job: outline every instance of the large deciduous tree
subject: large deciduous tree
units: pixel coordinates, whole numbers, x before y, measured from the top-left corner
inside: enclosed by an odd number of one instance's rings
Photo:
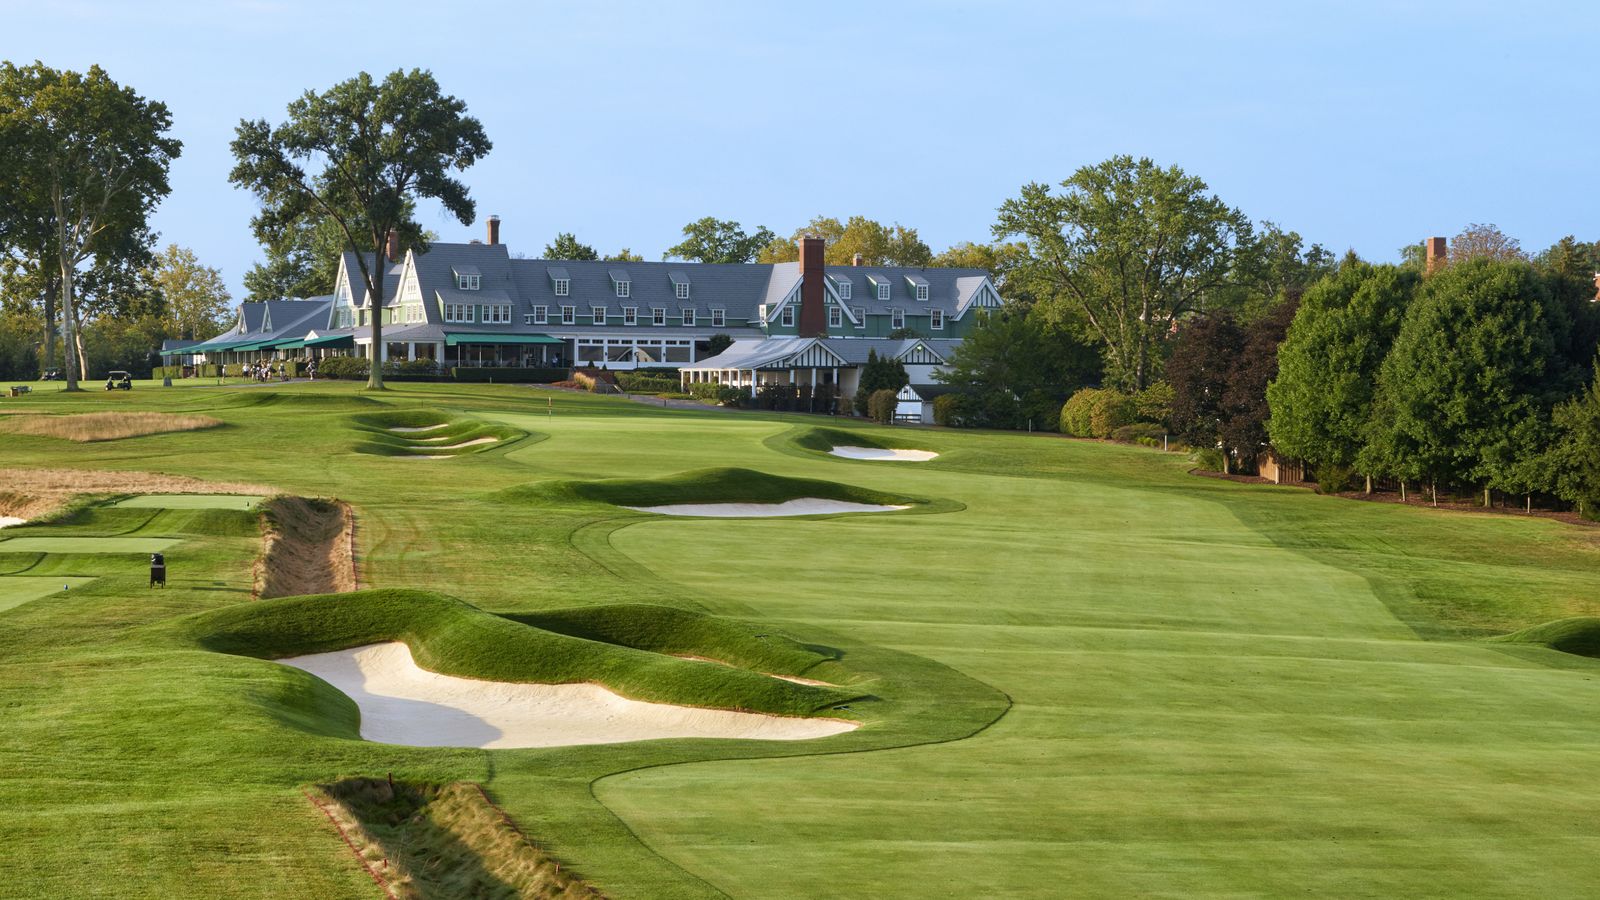
[[[1272,443],[1279,451],[1317,466],[1355,467],[1372,413],[1374,388],[1380,367],[1397,334],[1420,277],[1417,271],[1394,266],[1373,266],[1350,257],[1335,274],[1307,290],[1278,353],[1278,372],[1264,392],[1271,412],[1266,426]]]
[[[1001,206],[994,232],[997,238],[1015,237],[1026,243],[1027,255],[1020,268],[1030,276],[1030,283],[1046,293],[1042,300],[1060,321],[1077,321],[1104,346],[1107,374],[1126,390],[1140,390],[1159,376],[1167,343],[1175,323],[1188,313],[1204,309],[1209,297],[1225,298],[1222,289],[1238,279],[1240,255],[1252,248],[1253,227],[1243,214],[1209,193],[1205,183],[1176,167],[1162,168],[1150,160],[1120,156],[1080,169],[1055,192],[1047,184],[1031,183]]]
[[[789,239],[773,239],[758,255],[758,261],[764,263],[791,262],[798,260],[797,242],[801,237],[814,236],[823,238],[825,246],[824,257],[827,265],[850,265],[858,253],[866,266],[928,266],[933,258],[931,250],[920,238],[916,230],[896,223],[887,226],[863,216],[852,216],[843,224],[837,218],[818,216],[805,226],[796,230]]]
[[[172,244],[157,255],[146,276],[150,286],[160,299],[159,305],[168,332],[177,337],[187,339],[205,339],[219,331],[232,299],[217,268],[201,264],[191,249]]]
[[[754,232],[747,234],[738,222],[707,216],[683,226],[684,240],[666,251],[665,257],[703,263],[725,263],[729,264],[748,263],[754,261],[761,250],[775,239],[774,233],[764,226],[759,226]]]
[[[473,222],[476,207],[465,184],[453,176],[485,156],[492,146],[478,120],[466,114],[465,102],[443,93],[431,72],[396,70],[379,82],[364,72],[320,94],[310,91],[289,105],[287,121],[274,128],[266,120],[240,121],[232,147],[237,163],[229,178],[234,184],[254,192],[264,205],[257,222],[269,232],[279,232],[309,218],[325,218],[336,222],[365,282],[371,318],[371,363],[368,388],[382,389],[384,280],[385,264],[380,251],[369,255],[364,249],[384,247],[391,232],[417,243],[422,231],[413,218],[414,203],[421,198],[433,198],[464,225]]]
[[[981,311],[973,328],[951,355],[949,368],[935,373],[935,378],[958,389],[962,423],[973,427],[1022,428],[1030,425],[1041,430],[1056,430],[1062,403],[1076,390],[1099,379],[1099,355],[1070,331],[1053,325],[1036,312],[1010,305],[996,311]]]
[[[0,66],[0,246],[38,263],[42,279],[58,292],[64,326],[67,390],[78,390],[82,361],[77,331],[83,315],[78,307],[78,283],[81,271],[96,267],[115,273],[148,251],[147,219],[156,204],[169,192],[168,171],[182,144],[168,135],[172,120],[166,107],[116,83],[97,65],[82,73],[55,70],[37,62],[25,67],[6,62]]]
[[[1506,235],[1494,224],[1471,223],[1448,242],[1448,257],[1451,264],[1481,258],[1504,261],[1524,261],[1528,259],[1517,240]]]
[[[1194,318],[1185,324],[1174,343],[1166,369],[1166,379],[1173,392],[1171,426],[1188,442],[1200,448],[1221,445],[1225,458],[1232,457],[1232,448],[1222,440],[1229,415],[1227,395],[1234,368],[1246,345],[1247,333],[1226,310]]]
[[[552,260],[569,260],[590,261],[599,259],[599,254],[592,246],[579,242],[573,233],[567,232],[557,233],[554,240],[544,248],[544,258]]]

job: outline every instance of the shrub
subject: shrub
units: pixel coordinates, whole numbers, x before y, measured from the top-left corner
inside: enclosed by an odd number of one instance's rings
[[[336,379],[360,379],[368,377],[370,373],[370,360],[357,356],[336,356],[322,359],[318,361],[317,376]]]
[[[1136,443],[1143,444],[1147,441],[1151,442],[1146,446],[1161,446],[1161,440],[1166,432],[1160,425],[1146,422],[1140,422],[1118,427],[1111,433],[1111,439],[1120,443]]]
[[[690,385],[690,393],[694,398],[703,402],[721,405],[729,405],[735,403],[742,396],[743,392],[732,386],[709,382],[695,382]]]
[[[1349,488],[1353,475],[1352,469],[1347,466],[1331,465],[1318,466],[1315,473],[1318,494],[1334,494],[1339,493]]]
[[[383,368],[385,375],[402,376],[438,376],[442,370],[439,364],[432,360],[391,360],[385,362]]]
[[[1136,400],[1131,396],[1115,390],[1100,391],[1091,406],[1090,419],[1090,430],[1096,438],[1110,438],[1117,428],[1134,423],[1137,418]]]
[[[952,427],[961,427],[964,423],[965,417],[964,413],[965,397],[959,394],[952,393],[940,395],[934,399],[934,411],[933,415],[935,424]]]
[[[533,383],[546,384],[555,383],[567,378],[567,370],[563,368],[537,367],[454,367],[450,373],[453,379],[459,382]]]
[[[1175,391],[1169,383],[1163,380],[1154,382],[1133,396],[1136,412],[1139,419],[1164,425],[1169,421],[1175,397]]]
[[[1204,471],[1217,472],[1224,472],[1224,458],[1222,452],[1216,448],[1204,448],[1196,451],[1194,458],[1197,468]]]
[[[594,377],[582,372],[574,372],[571,379],[583,389],[592,392],[596,389],[596,381]]]
[[[898,404],[897,391],[886,389],[881,389],[871,393],[868,398],[868,416],[881,424],[892,424]]]
[[[623,390],[634,393],[661,393],[678,391],[680,387],[679,380],[674,377],[668,377],[654,373],[628,372],[617,373],[617,383]]]

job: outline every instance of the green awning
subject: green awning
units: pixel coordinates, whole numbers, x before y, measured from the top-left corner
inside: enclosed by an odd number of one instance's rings
[[[286,350],[303,348],[305,345],[305,340],[295,340],[286,342],[277,345],[277,349],[282,349]]]
[[[563,340],[542,334],[458,334],[446,335],[446,346],[454,346],[465,344],[565,344]]]
[[[181,353],[188,354],[196,354],[236,350],[257,342],[257,339],[250,339],[201,344],[177,350],[165,352],[161,355],[168,355]]]
[[[308,338],[300,342],[299,346],[304,347],[317,346],[321,347],[348,348],[354,347],[354,335],[327,335],[314,338]]]

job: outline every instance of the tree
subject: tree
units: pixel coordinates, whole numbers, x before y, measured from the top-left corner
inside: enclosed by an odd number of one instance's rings
[[[709,358],[720,354],[726,350],[734,343],[734,339],[729,335],[722,333],[712,334],[707,341],[707,350],[705,358]]]
[[[159,297],[167,331],[174,336],[185,339],[204,339],[218,332],[231,303],[231,299],[218,269],[200,264],[193,250],[171,244],[157,256],[146,277]]]
[[[1525,261],[1529,258],[1521,249],[1518,241],[1505,235],[1493,224],[1471,223],[1450,241],[1448,251],[1449,262],[1453,264],[1472,259],[1482,258],[1505,261]]]
[[[1165,371],[1173,394],[1171,422],[1173,429],[1195,447],[1214,447],[1221,443],[1225,461],[1230,458],[1235,447],[1224,441],[1225,430],[1230,414],[1227,395],[1235,364],[1244,351],[1247,335],[1227,310],[1195,318],[1184,325],[1174,343]]]
[[[169,193],[168,171],[182,144],[168,135],[172,119],[164,104],[146,99],[116,83],[96,65],[83,74],[51,69],[38,62],[25,67],[0,62],[0,175],[0,244],[41,262],[49,257],[56,274],[64,325],[67,389],[77,391],[82,362],[76,330],[80,320],[76,290],[80,269],[86,266],[117,269],[104,263],[135,256],[148,246],[147,218],[158,201]]]
[[[791,262],[798,260],[798,240],[806,235],[823,238],[825,246],[824,257],[826,265],[851,265],[856,254],[861,254],[864,265],[881,266],[925,266],[930,264],[933,254],[914,229],[896,223],[888,226],[862,216],[853,216],[843,224],[837,218],[817,216],[806,226],[796,230],[790,239],[774,239],[758,254],[758,261],[764,263]]]
[[[345,236],[337,221],[326,217],[308,216],[292,223],[277,233],[268,233],[260,219],[252,224],[257,237],[266,251],[265,261],[253,264],[242,278],[248,293],[247,300],[257,301],[328,295],[332,293],[345,246]],[[365,242],[370,229],[363,223],[351,229],[362,242],[361,252],[374,253],[378,248]],[[359,222],[359,212],[350,216]]]
[[[1271,442],[1279,451],[1317,466],[1354,467],[1366,439],[1367,424],[1373,413],[1374,388],[1381,365],[1399,331],[1406,310],[1420,280],[1420,271],[1391,265],[1377,266],[1349,259],[1335,273],[1306,291],[1278,353],[1278,372],[1266,387],[1265,395],[1270,412],[1266,427]]]
[[[1057,321],[1068,322],[1081,318],[1082,327],[1104,346],[1107,374],[1125,390],[1138,391],[1159,376],[1172,327],[1186,314],[1206,308],[1208,298],[1226,299],[1223,289],[1237,282],[1239,256],[1254,244],[1251,225],[1241,212],[1206,194],[1206,183],[1176,167],[1162,169],[1148,159],[1120,156],[1080,169],[1055,194],[1047,184],[1031,183],[1001,206],[994,233],[997,238],[1017,237],[1026,245],[1027,255],[1020,265]]]
[[[1233,448],[1247,467],[1253,469],[1256,458],[1270,441],[1266,423],[1270,415],[1266,389],[1279,372],[1279,350],[1299,305],[1298,299],[1284,299],[1264,315],[1245,327],[1242,350],[1233,360],[1223,391],[1224,414],[1219,436],[1224,446]]]
[[[593,247],[579,242],[571,232],[558,234],[552,243],[546,245],[544,249],[544,258],[552,260],[567,260],[590,261],[599,259],[599,255]]]
[[[615,254],[604,257],[605,261],[632,262],[643,262],[643,256],[634,253],[628,248],[624,247]]]
[[[463,225],[473,222],[476,208],[465,185],[451,174],[468,168],[492,149],[479,121],[465,114],[465,102],[443,94],[431,73],[417,69],[393,71],[379,84],[365,71],[321,94],[309,91],[288,106],[288,121],[274,129],[265,120],[241,121],[232,148],[237,163],[229,178],[234,184],[254,192],[264,205],[257,222],[271,234],[309,218],[326,218],[336,222],[365,282],[371,315],[371,361],[368,388],[382,390],[384,346],[382,336],[385,267],[381,255],[363,249],[383,247],[391,233],[414,246],[421,243],[421,230],[412,216],[417,198],[434,198]]]
[[[1563,499],[1576,505],[1580,514],[1591,517],[1600,509],[1600,375],[1598,373],[1585,391],[1557,406],[1553,412],[1552,420],[1557,436],[1549,452],[1548,462],[1555,492]]]
[[[1508,477],[1502,467],[1516,455],[1510,448],[1519,442],[1513,432],[1527,419],[1545,416],[1555,401],[1569,392],[1571,374],[1558,354],[1550,326],[1553,304],[1546,284],[1528,264],[1479,258],[1449,266],[1424,281],[1378,374],[1379,405],[1368,436],[1373,448],[1366,456],[1395,476],[1427,478],[1433,484],[1489,483]]]
[[[882,390],[899,391],[909,383],[909,377],[902,361],[888,357],[880,357],[874,349],[869,349],[869,357],[861,372],[857,392],[854,398],[854,405],[858,415],[867,415],[870,396],[875,392]]]
[[[754,261],[762,248],[774,241],[776,235],[764,226],[760,226],[752,233],[746,234],[739,222],[707,216],[683,226],[684,240],[666,251],[664,258],[674,258],[703,263],[748,263]]]
[[[961,408],[963,424],[975,427],[1022,428],[1031,421],[1036,429],[1056,430],[1061,404],[1080,387],[1099,378],[1099,356],[1070,331],[1052,326],[1043,316],[1007,306],[997,311],[981,311],[970,333],[950,356],[948,369],[935,373],[937,380],[958,388],[964,399]]]

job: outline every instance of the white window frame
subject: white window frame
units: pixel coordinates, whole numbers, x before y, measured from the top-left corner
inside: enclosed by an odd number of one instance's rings
[[[554,294],[557,296],[569,296],[570,292],[570,279],[554,279]]]
[[[853,311],[856,319],[856,328],[863,329],[866,327],[867,321],[866,311],[865,307],[853,307]]]
[[[542,325],[548,323],[548,306],[537,305],[533,307],[533,312],[530,320],[532,324],[538,324]]]
[[[637,307],[631,307],[625,306],[623,309],[624,326],[633,326],[637,324]]]
[[[652,313],[652,326],[666,326],[666,309],[661,307],[652,307],[651,311]]]
[[[852,292],[853,286],[851,282],[847,281],[841,281],[837,283],[838,290],[838,294],[841,300],[848,300],[852,299]]]
[[[843,317],[842,308],[836,305],[831,305],[828,310],[828,324],[830,328],[837,328],[842,327],[843,321]]]
[[[530,313],[524,315],[524,325],[531,325],[535,324],[534,315]]]
[[[676,299],[688,299],[690,295],[689,293],[690,285],[686,282],[675,282],[675,295]]]
[[[784,306],[780,314],[780,320],[779,324],[784,327],[792,327],[795,323],[794,308],[792,304]]]
[[[561,324],[566,325],[575,325],[575,306],[567,305],[561,306]]]
[[[606,306],[591,306],[591,313],[593,324],[600,325],[605,325],[609,314]]]
[[[944,315],[942,310],[936,309],[930,310],[930,330],[944,330]]]
[[[927,301],[929,298],[929,285],[923,284],[918,284],[916,287],[916,299],[919,301]]]
[[[458,289],[465,291],[473,291],[480,290],[481,286],[481,275],[476,275],[462,274],[458,276]]]
[[[905,311],[896,307],[891,310],[891,330],[897,330],[905,327]]]
[[[460,324],[473,324],[476,320],[477,306],[473,304],[447,303],[445,307],[445,322]]]
[[[712,327],[724,327],[726,321],[725,310],[718,308],[711,309],[711,323]]]
[[[877,285],[876,297],[880,301],[886,301],[890,299],[890,285],[886,283],[881,283]]]
[[[693,308],[682,309],[681,316],[682,324],[687,327],[694,327],[696,320],[696,314]]]
[[[511,324],[511,306],[503,304],[483,305],[482,312],[483,317],[481,321],[485,324]]]
[[[620,280],[615,283],[615,296],[619,298],[629,298],[631,295],[631,281],[624,280]]]

